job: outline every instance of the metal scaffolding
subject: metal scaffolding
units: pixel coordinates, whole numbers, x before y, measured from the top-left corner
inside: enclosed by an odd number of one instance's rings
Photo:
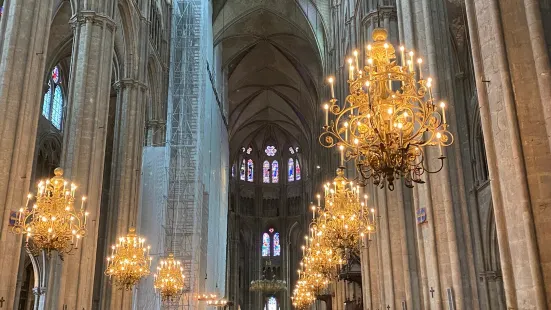
[[[203,137],[205,110],[204,98],[205,90],[205,62],[204,58],[205,38],[202,22],[208,20],[205,7],[208,2],[199,0],[174,0],[171,41],[172,43],[168,107],[167,146],[169,166],[166,233],[166,245],[169,251],[173,251],[175,256],[182,261],[186,278],[187,291],[183,296],[166,308],[188,310],[199,308],[194,296],[204,289],[206,247],[208,210],[208,202],[204,198],[204,183],[202,179],[200,156],[203,152]]]

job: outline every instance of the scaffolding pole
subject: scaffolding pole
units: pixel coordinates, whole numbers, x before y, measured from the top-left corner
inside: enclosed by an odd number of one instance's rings
[[[205,5],[208,5],[208,1],[194,0],[174,0],[171,41],[172,42],[168,107],[167,146],[169,167],[168,172],[168,180],[166,242],[167,252],[174,252],[174,256],[182,262],[186,279],[186,290],[180,299],[165,305],[165,309],[178,309],[185,310],[200,309],[195,295],[204,289],[206,247],[208,210],[208,202],[204,197],[204,184],[200,170],[202,149],[203,125],[205,110],[204,104],[205,82],[205,62],[203,54],[205,37],[202,22],[207,20]]]

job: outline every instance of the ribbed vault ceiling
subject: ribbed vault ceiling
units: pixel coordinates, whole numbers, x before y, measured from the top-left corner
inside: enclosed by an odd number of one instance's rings
[[[281,146],[293,145],[307,151],[313,139],[313,128],[319,107],[318,92],[319,83],[323,74],[322,57],[325,44],[320,38],[324,38],[323,24],[316,12],[316,8],[309,2],[300,3],[294,0],[214,0],[214,23],[215,45],[222,48],[222,62],[228,73],[228,78],[230,113],[229,122],[231,153],[237,152],[241,146],[252,145],[260,149],[267,143],[276,143]]]

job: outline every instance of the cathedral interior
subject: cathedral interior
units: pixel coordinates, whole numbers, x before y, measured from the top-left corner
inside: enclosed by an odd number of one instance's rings
[[[0,310],[139,310],[144,309],[321,310],[551,310],[551,2],[547,0],[0,0]]]

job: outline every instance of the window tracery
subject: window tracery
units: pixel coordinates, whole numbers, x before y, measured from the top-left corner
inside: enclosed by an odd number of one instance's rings
[[[279,232],[276,232],[274,228],[270,228],[267,232],[263,233],[262,238],[261,251],[262,257],[279,257],[281,254],[280,236]]]
[[[275,156],[275,155],[277,151],[276,147],[274,146],[267,146],[265,150],[266,155],[271,157]]]
[[[279,181],[279,165],[277,160],[274,160],[272,163],[272,183],[278,183]]]
[[[59,130],[61,130],[62,124],[63,108],[64,104],[63,93],[61,83],[60,71],[57,65],[52,70],[49,77],[48,82],[48,88],[43,98],[42,115],[51,122],[53,126]]]
[[[263,163],[263,183],[270,183],[270,164],[266,159]]]
[[[253,182],[254,178],[254,163],[252,159],[248,159],[247,164],[247,181],[249,182]]]
[[[288,181],[291,182],[295,181],[295,175],[294,170],[295,172],[295,167],[293,158],[289,158],[288,163]]]

